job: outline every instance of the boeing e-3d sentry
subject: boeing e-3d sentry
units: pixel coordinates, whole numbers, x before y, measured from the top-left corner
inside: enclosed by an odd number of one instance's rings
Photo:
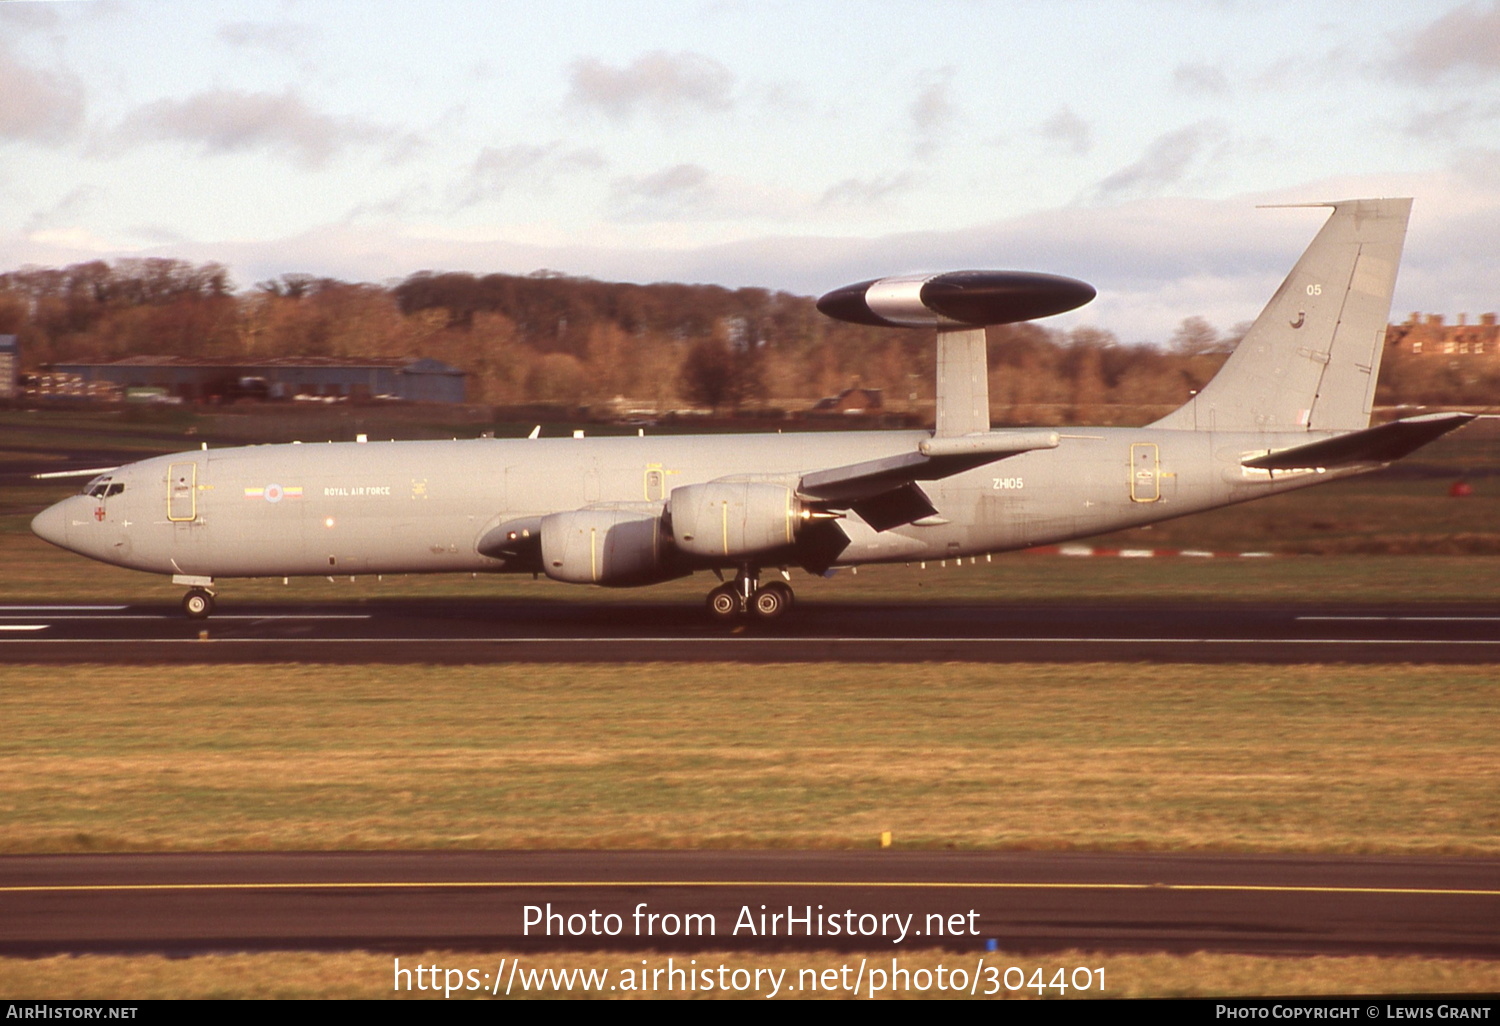
[[[1183,407],[1145,428],[991,429],[984,327],[1057,314],[1093,299],[1094,289],[1073,279],[1022,272],[971,271],[880,279],[836,289],[817,303],[826,315],[860,323],[937,329],[936,429],[879,432],[476,440],[269,445],[183,452],[111,469],[35,517],[32,529],[48,542],[106,563],[167,575],[188,589],[182,607],[193,618],[213,612],[215,584],[224,578],[457,572],[541,573],[565,583],[642,586],[710,569],[724,582],[707,595],[714,617],[779,617],[793,602],[786,571],[966,557],[1065,541],[1268,496],[1379,468],[1469,421],[1469,413],[1434,414],[1369,427],[1391,299],[1412,202],[1405,198],[1328,202],[1333,213],[1218,374]]]

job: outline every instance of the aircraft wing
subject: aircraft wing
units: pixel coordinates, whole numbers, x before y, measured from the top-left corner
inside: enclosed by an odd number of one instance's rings
[[[1300,470],[1370,463],[1389,463],[1402,458],[1449,432],[1471,422],[1477,415],[1466,413],[1436,413],[1396,421],[1379,426],[1243,460],[1242,466],[1267,470]]]
[[[800,498],[854,510],[877,531],[884,531],[938,512],[916,482],[941,479],[1028,451],[1058,446],[1058,432],[1031,430],[981,433],[963,436],[927,439],[911,452],[804,474],[797,489]]]

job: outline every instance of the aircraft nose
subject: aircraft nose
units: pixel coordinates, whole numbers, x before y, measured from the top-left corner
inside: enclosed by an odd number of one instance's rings
[[[41,538],[60,547],[67,548],[67,514],[64,509],[68,499],[54,504],[35,516],[31,524],[32,531]]]

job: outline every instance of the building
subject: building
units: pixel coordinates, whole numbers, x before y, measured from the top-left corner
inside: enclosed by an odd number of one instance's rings
[[[20,355],[18,337],[12,334],[0,335],[0,399],[8,399],[15,398],[19,391],[18,386],[20,366]]]
[[[809,412],[814,415],[834,414],[857,415],[877,414],[883,410],[883,389],[851,387],[843,390],[837,395],[820,399]]]
[[[1483,313],[1475,324],[1469,324],[1467,314],[1459,314],[1457,324],[1447,325],[1443,315],[1412,313],[1404,323],[1387,327],[1387,344],[1415,357],[1446,356],[1474,357],[1494,359],[1500,358],[1500,327],[1495,313]]]
[[[95,394],[104,387],[129,394],[132,389],[164,390],[164,394],[187,402],[220,402],[244,399],[289,400],[300,398],[361,400],[390,399],[415,402],[460,404],[465,401],[465,372],[439,360],[418,357],[357,359],[322,357],[286,357],[255,361],[203,360],[169,356],[139,356],[108,363],[58,363],[51,368],[52,374],[78,382],[77,394]]]

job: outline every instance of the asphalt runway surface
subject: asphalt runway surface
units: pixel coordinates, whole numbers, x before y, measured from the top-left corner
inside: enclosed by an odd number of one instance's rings
[[[716,625],[698,603],[489,600],[375,600],[342,604],[279,605],[236,602],[230,592],[210,620],[190,621],[173,605],[0,605],[0,662],[309,662],[424,663],[710,661],[761,662],[1091,661],[1226,662],[1494,663],[1500,660],[1500,605],[1398,606],[1141,602],[1125,605],[799,603],[779,621]]]
[[[696,851],[692,852],[444,852],[128,855],[24,855],[0,857],[0,953],[30,956],[69,952],[168,952],[271,950],[751,951],[808,950],[900,952],[918,947],[983,952],[992,940],[1002,951],[1222,951],[1262,954],[1417,954],[1495,958],[1500,955],[1500,860],[1037,853]]]

